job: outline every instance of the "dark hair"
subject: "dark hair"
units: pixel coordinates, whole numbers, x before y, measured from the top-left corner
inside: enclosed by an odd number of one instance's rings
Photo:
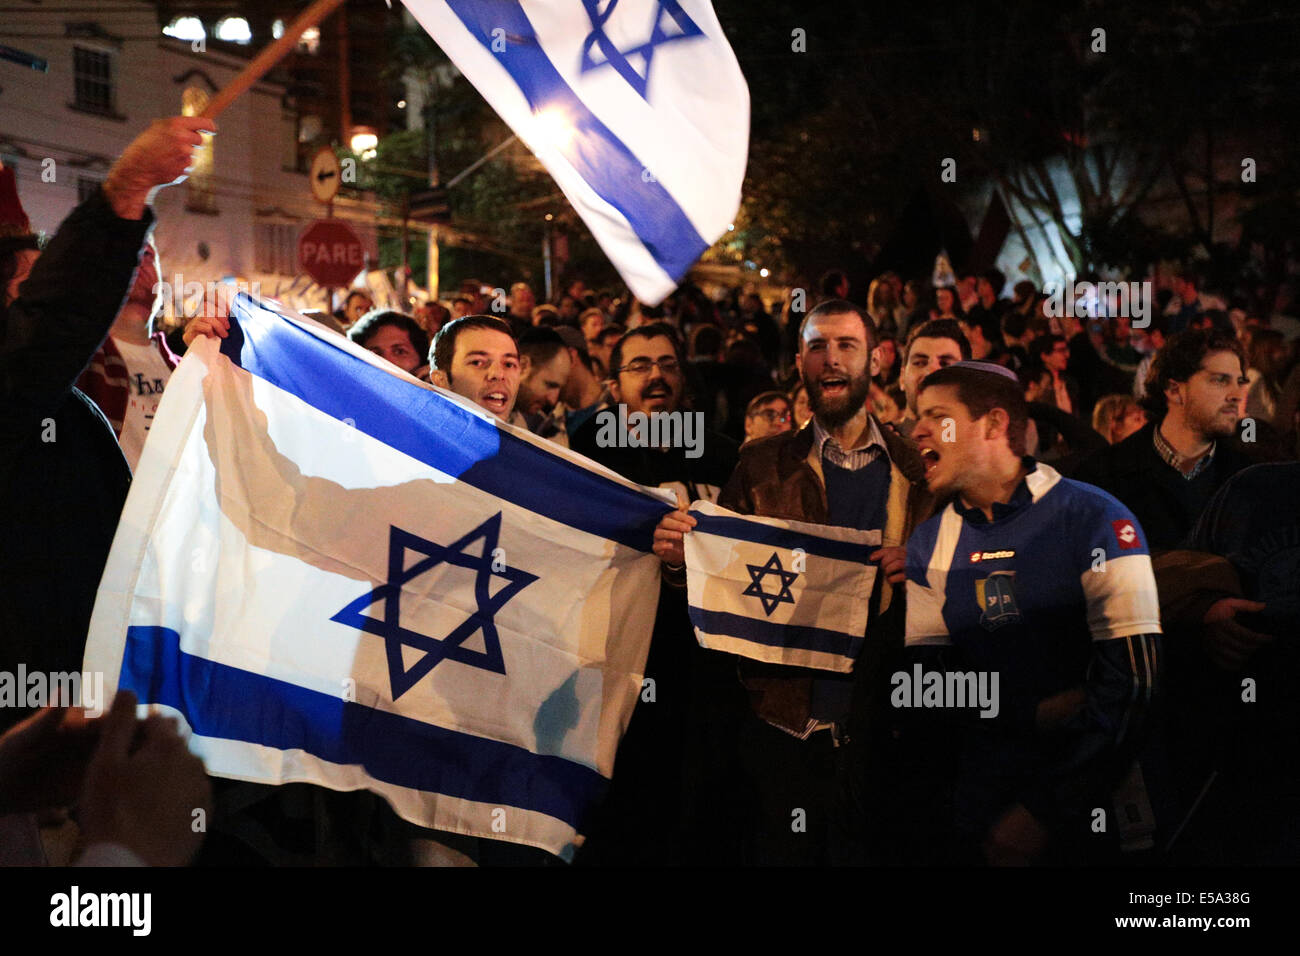
[[[713,357],[721,350],[724,341],[721,330],[717,326],[706,323],[696,327],[691,335],[690,349],[692,356],[697,358],[702,355]]]
[[[839,294],[838,291],[841,284],[847,281],[847,275],[843,270],[833,269],[826,272],[822,277],[820,282],[821,294],[824,296],[834,296]]]
[[[518,348],[521,358],[527,356],[532,365],[543,365],[551,361],[558,354],[568,348],[562,337],[551,328],[537,327],[526,330],[518,340]]]
[[[802,348],[804,333],[809,322],[818,317],[845,314],[856,314],[863,323],[868,354],[876,346],[876,331],[874,323],[864,309],[845,299],[830,299],[819,304],[805,315],[799,327],[798,336],[799,347]]]
[[[1169,409],[1165,392],[1171,382],[1186,382],[1200,369],[1205,358],[1212,352],[1227,351],[1237,356],[1243,371],[1248,365],[1240,342],[1230,333],[1215,329],[1189,330],[1173,335],[1154,356],[1145,384],[1145,393],[1139,402],[1153,418],[1161,421]]]
[[[939,291],[948,291],[951,295],[953,300],[952,309],[953,315],[958,318],[963,317],[965,313],[961,303],[961,297],[956,285],[942,285],[936,287],[933,291],[934,300],[936,309],[938,309],[937,300]]]
[[[913,343],[920,338],[946,338],[955,342],[958,346],[963,360],[969,360],[971,356],[971,346],[958,321],[953,319],[933,319],[920,324],[912,328],[907,335],[906,345],[903,351],[903,361],[905,365],[908,360]]]
[[[344,300],[344,309],[349,304],[354,296],[362,296],[373,302],[373,299],[367,291],[356,289],[349,291]]]
[[[901,411],[907,410],[907,400],[906,395],[898,384],[891,384],[884,389],[885,394],[892,403]]]
[[[475,329],[482,329],[500,332],[514,339],[510,326],[502,319],[486,315],[470,315],[454,320],[443,326],[434,338],[430,352],[431,369],[441,370],[449,374],[454,356],[457,337],[464,331]]]
[[[667,337],[672,344],[679,366],[684,366],[683,350],[676,328],[666,323],[656,322],[640,326],[624,333],[615,344],[611,352],[609,375],[616,378],[622,365],[623,350],[626,342],[634,338],[651,339],[657,337]]]
[[[617,339],[622,337],[626,332],[623,326],[616,325],[608,325],[598,332],[595,338],[595,342],[600,345],[605,344],[605,341],[611,337]]]
[[[1006,312],[1001,319],[1001,328],[1003,335],[1014,339],[1018,339],[1024,336],[1029,326],[1029,320],[1027,315],[1013,309]]]
[[[427,332],[411,317],[398,311],[387,309],[377,309],[364,314],[347,332],[349,339],[359,345],[365,347],[367,342],[383,327],[393,327],[406,332],[410,342],[417,355],[424,356],[428,355],[430,344]]]
[[[1159,332],[1163,336],[1167,337],[1169,334],[1169,317],[1160,312],[1156,312],[1150,316],[1148,325],[1144,328],[1136,330],[1144,332],[1148,335],[1155,332]],[[1133,328],[1132,323],[1130,323],[1130,328]]]
[[[747,404],[745,418],[751,417],[762,405],[775,400],[780,400],[785,402],[792,412],[793,408],[793,401],[786,393],[776,390],[768,390],[757,395]]]
[[[1043,376],[1051,372],[1040,358],[1029,360],[1018,372],[1018,377],[1023,391],[1027,389],[1029,385],[1039,382]]]
[[[1007,439],[1011,451],[1019,457],[1026,455],[1026,434],[1028,419],[1028,408],[1018,381],[1004,375],[969,367],[949,366],[935,371],[922,380],[918,389],[918,395],[929,387],[956,386],[958,401],[966,408],[972,419],[979,420],[996,408],[1002,408],[1008,415]]]
[[[1044,356],[1053,350],[1057,344],[1065,342],[1068,346],[1068,341],[1064,336],[1059,334],[1050,333],[1037,338],[1030,343],[1029,352],[1031,360],[1042,361]]]
[[[982,272],[979,277],[989,282],[993,289],[996,298],[1000,296],[1006,281],[1005,275],[999,270],[995,268],[991,268]]]
[[[978,328],[985,341],[992,343],[996,342],[999,336],[999,320],[994,316],[984,313],[972,313],[965,314],[960,321],[966,326],[973,329]]]

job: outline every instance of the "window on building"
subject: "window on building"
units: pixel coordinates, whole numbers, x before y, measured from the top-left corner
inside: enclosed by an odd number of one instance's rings
[[[320,42],[321,38],[319,27],[310,27],[301,34],[297,45],[297,49],[302,52],[314,55],[319,53]]]
[[[242,17],[227,17],[218,21],[215,27],[215,37],[220,40],[240,44],[247,44],[251,42],[252,38],[251,30],[248,21]]]
[[[297,258],[297,244],[301,223],[297,225],[260,221],[254,225],[254,270],[261,274],[294,276],[298,273]]]
[[[200,19],[192,16],[181,16],[173,19],[163,30],[164,35],[186,41],[193,41],[205,39],[206,32]]]
[[[79,46],[74,46],[74,105],[79,109],[105,114],[113,114],[114,100],[112,54]]]

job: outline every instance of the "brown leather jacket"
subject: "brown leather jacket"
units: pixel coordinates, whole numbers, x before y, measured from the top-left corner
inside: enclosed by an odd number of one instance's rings
[[[738,513],[823,524],[827,523],[828,507],[819,454],[814,451],[814,430],[810,422],[801,430],[761,439],[742,447],[738,466],[717,503]],[[756,714],[767,722],[797,735],[805,734],[810,721],[812,681],[816,671],[741,660],[740,671]],[[902,546],[914,528],[933,514],[934,502],[924,483],[924,467],[915,443],[878,424],[891,464],[891,479],[883,546]],[[903,591],[879,579],[872,600],[876,606],[869,632],[871,637],[854,671],[859,674],[875,669],[890,651],[902,647],[904,618]]]

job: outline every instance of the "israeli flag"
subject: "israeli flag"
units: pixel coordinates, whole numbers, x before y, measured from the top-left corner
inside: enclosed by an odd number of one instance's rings
[[[865,532],[852,529],[741,515],[703,500],[690,506],[698,525],[684,537],[689,613],[701,646],[769,663],[850,672],[866,635],[870,597],[878,568],[866,559],[881,543],[881,530]]]
[[[338,790],[368,789],[385,797],[400,816],[419,825],[537,846],[567,858],[580,843],[584,818],[606,789],[617,745],[640,691],[658,594],[659,561],[651,552],[653,529],[671,503],[576,455],[498,422],[476,406],[409,376],[340,336],[273,304],[239,295],[227,340],[198,339],[170,381],[126,503],[93,613],[85,664],[111,689],[123,687],[189,725],[192,747],[214,775],[269,784],[303,781]]]
[[[551,174],[637,298],[651,305],[662,301],[707,248],[728,230],[738,209],[747,156],[750,94],[709,0],[403,0],[412,14]]]

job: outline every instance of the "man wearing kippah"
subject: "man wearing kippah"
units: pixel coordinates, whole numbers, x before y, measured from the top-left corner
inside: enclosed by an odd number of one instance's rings
[[[956,845],[994,865],[1079,861],[1110,853],[1119,820],[1099,830],[1096,821],[1112,818],[1110,794],[1132,764],[1156,688],[1161,632],[1155,583],[1144,532],[1130,511],[1101,489],[1067,479],[1025,454],[1026,406],[1015,374],[995,364],[965,361],[938,370],[922,381],[918,395],[919,421],[913,434],[923,456],[927,486],[947,506],[917,529],[907,544],[907,642],[916,675],[895,675],[894,707],[937,707],[960,724],[952,806]],[[954,688],[981,688],[978,710]],[[926,685],[925,697],[911,683]]]

